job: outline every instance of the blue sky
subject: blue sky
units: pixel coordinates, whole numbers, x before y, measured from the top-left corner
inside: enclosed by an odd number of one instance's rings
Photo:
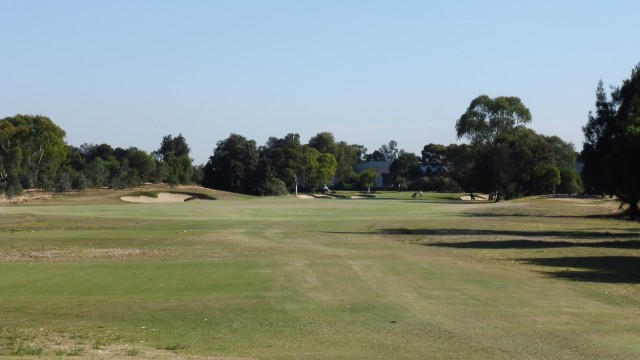
[[[399,147],[418,154],[426,143],[457,143],[454,124],[476,95],[518,96],[534,115],[530,127],[543,134],[559,136],[581,150],[583,138],[581,130],[594,103],[596,84],[601,78],[606,85],[619,85],[640,61],[638,1],[397,1],[280,1],[236,0],[230,1],[0,0],[0,119],[20,113],[46,115],[66,131],[68,144],[103,143],[152,151],[158,148],[163,136],[184,134],[196,163],[205,163],[219,141],[236,132],[263,145],[269,136],[282,137],[291,132],[300,133],[303,143],[322,130],[332,132],[338,140],[364,145],[372,151],[394,139]]]

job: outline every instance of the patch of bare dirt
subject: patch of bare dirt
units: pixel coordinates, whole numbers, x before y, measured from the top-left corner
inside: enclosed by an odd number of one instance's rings
[[[52,192],[48,192],[41,190],[25,190],[19,195],[8,198],[5,194],[0,195],[0,204],[18,204],[36,200],[48,200],[52,197],[53,193]]]
[[[140,249],[128,249],[118,248],[100,249],[93,248],[89,249],[13,249],[0,251],[0,262],[46,261],[101,261],[105,260],[118,261],[124,261],[145,258],[156,259],[162,256],[162,251],[158,250]]]

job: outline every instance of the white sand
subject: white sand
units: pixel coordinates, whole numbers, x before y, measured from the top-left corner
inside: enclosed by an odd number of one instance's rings
[[[121,197],[121,200],[129,202],[142,203],[169,203],[184,202],[193,196],[184,194],[166,193],[158,193],[157,198],[146,196],[125,196]]]
[[[474,194],[475,198],[474,202],[475,201],[485,201],[489,199],[489,196],[486,194]],[[460,200],[471,201],[471,199],[470,195],[460,196]]]

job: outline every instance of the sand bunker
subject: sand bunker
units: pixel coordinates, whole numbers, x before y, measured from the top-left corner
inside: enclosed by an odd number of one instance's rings
[[[121,197],[121,200],[129,202],[142,203],[169,203],[184,202],[192,198],[191,195],[172,193],[158,193],[157,197],[141,196],[125,196]]]
[[[300,194],[296,196],[297,198],[306,199],[312,199],[315,197],[308,195],[304,194]]]
[[[487,201],[489,198],[490,197],[486,194],[474,194],[475,199],[473,200],[476,201]],[[471,197],[470,195],[460,196],[460,200],[469,201],[471,201]]]

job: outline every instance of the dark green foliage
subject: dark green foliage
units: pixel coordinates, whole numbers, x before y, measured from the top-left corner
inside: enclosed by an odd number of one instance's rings
[[[57,174],[54,185],[55,187],[55,191],[61,193],[70,191],[72,188],[72,181],[71,177],[68,173],[64,172],[61,172]]]
[[[351,145],[343,141],[336,143],[336,153],[334,154],[336,161],[335,177],[338,178],[341,183],[351,183],[354,181],[356,174],[354,170],[354,165],[358,162],[360,149],[356,145]]]
[[[587,124],[582,129],[585,136],[585,141],[582,153],[584,161],[583,177],[585,184],[586,191],[589,193],[603,193],[607,191],[607,186],[603,169],[604,164],[603,160],[606,155],[611,149],[613,145],[613,139],[618,135],[620,130],[616,123],[615,108],[615,104],[609,100],[604,88],[602,81],[599,81],[596,92],[596,113],[590,112]]]
[[[371,188],[375,186],[376,179],[378,178],[379,174],[377,170],[373,168],[369,168],[371,169],[366,169],[361,172],[358,176],[357,180],[358,188],[361,190],[365,190]]]
[[[76,190],[84,190],[88,188],[89,188],[89,181],[88,181],[83,173],[74,171],[74,172],[71,178],[72,184],[71,184],[73,189]]]
[[[626,213],[633,218],[637,218],[639,214],[640,188],[640,141],[640,63],[632,71],[629,79],[623,81],[621,86],[613,89],[610,101],[600,81],[596,93],[596,114],[589,112],[589,119],[583,130],[585,137],[585,143],[582,154],[585,163],[584,170],[584,180],[587,191],[594,192],[615,194],[626,208]]]
[[[47,117],[36,115],[17,115],[0,120],[0,185],[4,187],[3,191],[14,195],[21,187],[28,188],[40,187],[45,188],[52,188],[54,179],[58,171],[67,159],[69,149],[64,140],[66,133]]]
[[[480,149],[493,143],[498,136],[510,131],[516,126],[525,124],[531,121],[531,115],[529,110],[521,101],[518,97],[502,97],[491,98],[486,95],[481,95],[473,100],[465,113],[456,121],[456,131],[459,139],[464,137],[468,139],[472,145]]]
[[[265,145],[259,148],[259,154],[260,162],[265,164],[262,166],[269,166],[273,176],[285,183],[286,188],[292,188],[295,183],[295,179],[301,168],[301,163],[303,159],[303,147],[301,143],[299,134],[290,133],[283,138],[270,137]]]
[[[180,134],[174,138],[170,135],[165,136],[162,141],[158,154],[163,158],[167,156],[172,155],[176,157],[188,157],[190,153],[190,149],[187,144],[186,139]]]
[[[256,144],[254,140],[248,140],[243,136],[236,134],[231,134],[228,138],[218,142],[213,154],[203,169],[203,186],[223,190],[250,194],[252,191],[252,186],[255,181],[254,175],[258,165],[258,158]]]
[[[519,127],[510,132],[497,137],[494,144],[478,155],[478,159],[474,168],[474,176],[479,191],[488,192],[498,191],[508,199],[516,197],[540,194],[554,193],[557,186],[560,182],[560,171],[553,161],[554,155],[550,145],[543,136],[530,129]]]
[[[109,170],[108,170],[104,160],[102,158],[98,157],[87,163],[83,171],[83,173],[90,187],[95,188],[99,188],[105,186],[109,175]]]
[[[395,140],[391,140],[388,145],[382,145],[378,150],[379,153],[383,156],[385,161],[391,161],[395,160],[398,156],[400,152],[400,151],[397,147],[397,143]]]
[[[148,165],[149,177],[152,177],[151,174],[155,174],[154,178],[159,181],[164,181],[171,185],[190,184],[194,181],[194,168],[192,159],[189,157],[190,151],[185,138],[180,134],[174,138],[170,135],[165,136],[156,154],[160,164],[156,164],[157,167],[162,167],[161,171],[157,172]]]
[[[316,135],[309,140],[308,146],[317,150],[321,153],[327,153],[336,154],[336,146],[335,139],[333,134],[329,132],[321,132]]]
[[[416,180],[423,175],[420,169],[420,158],[412,153],[402,152],[392,163],[390,166],[390,172],[394,178],[401,176],[411,182]]]
[[[386,159],[385,154],[384,154],[378,150],[375,150],[373,153],[366,155],[365,159],[367,162],[374,161],[386,161]]]
[[[422,177],[416,180],[413,186],[414,190],[418,190],[438,192],[445,193],[453,193],[462,192],[463,190],[457,182],[450,177],[446,176],[438,175],[433,176],[428,176]]]

